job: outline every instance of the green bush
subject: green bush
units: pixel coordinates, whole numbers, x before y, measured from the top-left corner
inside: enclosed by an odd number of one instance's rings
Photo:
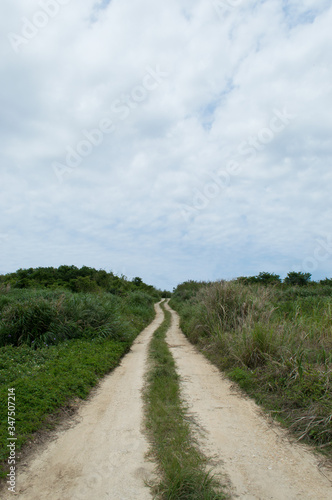
[[[30,345],[34,342],[42,342],[47,343],[49,339],[48,333],[50,328],[51,323],[55,320],[57,313],[56,309],[53,304],[46,300],[42,299],[37,300],[31,299],[24,302],[20,302],[8,305],[3,309],[0,324],[0,345],[11,344],[17,346],[21,344],[25,344]]]
[[[285,279],[284,278],[284,283],[290,285],[295,286],[293,285],[304,286],[306,285],[310,282],[311,278],[311,274],[309,273],[295,272],[289,272]]]
[[[128,294],[123,298],[106,293],[82,293],[39,291],[17,290],[6,295],[6,300],[2,305],[2,310],[0,322],[0,347],[8,344],[16,346],[24,344],[37,348],[46,345],[52,345],[72,338],[92,338],[96,337],[109,338],[120,340],[128,340],[136,334],[137,328],[141,328],[149,322],[154,314],[153,301],[152,297],[144,292],[136,291]]]
[[[8,287],[21,290],[32,289],[69,290],[76,293],[104,292],[108,292],[116,295],[123,296],[133,291],[139,290],[148,294],[156,301],[161,298],[161,292],[154,287],[150,285],[145,284],[141,278],[137,277],[130,281],[124,276],[117,276],[110,272],[103,270],[98,270],[83,265],[80,269],[75,266],[63,265],[57,268],[49,267],[43,267],[24,269],[20,269],[15,272],[0,276],[0,293],[6,291]]]

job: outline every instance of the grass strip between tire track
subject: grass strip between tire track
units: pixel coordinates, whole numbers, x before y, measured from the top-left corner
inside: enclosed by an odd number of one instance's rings
[[[161,304],[165,317],[164,321],[154,334],[149,346],[150,367],[148,372],[144,394],[145,406],[145,421],[152,447],[150,455],[158,464],[158,469],[161,479],[159,483],[151,486],[157,499],[192,500],[196,499],[211,500],[219,500],[227,498],[221,491],[219,483],[208,468],[208,463],[207,459],[198,448],[192,435],[190,422],[187,412],[187,408],[181,399],[180,395],[179,376],[176,371],[175,362],[166,342],[166,334],[171,324],[171,313]]]

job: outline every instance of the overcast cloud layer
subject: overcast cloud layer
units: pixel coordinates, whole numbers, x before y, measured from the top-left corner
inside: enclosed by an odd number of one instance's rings
[[[150,284],[169,289],[187,279],[226,279],[268,271],[283,275],[292,270],[311,272],[314,280],[332,276],[331,172],[332,78],[332,8],[330,0],[170,0],[166,3],[149,0],[113,1],[74,0],[14,1],[0,3],[1,46],[1,98],[0,141],[1,169],[0,274],[28,267],[70,265],[99,267],[131,278],[138,275]]]

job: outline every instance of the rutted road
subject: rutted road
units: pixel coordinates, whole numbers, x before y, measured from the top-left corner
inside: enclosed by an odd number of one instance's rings
[[[154,465],[144,457],[149,447],[144,433],[142,391],[147,365],[148,345],[153,333],[163,321],[163,311],[157,303],[155,320],[138,336],[129,353],[124,357],[120,366],[102,380],[93,396],[83,403],[69,429],[58,431],[55,439],[36,449],[30,457],[26,468],[18,463],[18,475],[15,495],[6,491],[1,499],[45,500],[151,500],[152,496],[144,481],[153,478]],[[167,341],[176,362],[181,381],[182,395],[201,431],[195,433],[204,453],[214,458],[215,472],[220,473],[232,497],[250,500],[332,500],[331,471],[319,469],[319,462],[315,455],[304,446],[290,443],[285,432],[278,426],[269,422],[253,401],[233,391],[231,383],[189,343],[179,328],[179,316],[166,305],[172,311],[172,325],[167,334]]]

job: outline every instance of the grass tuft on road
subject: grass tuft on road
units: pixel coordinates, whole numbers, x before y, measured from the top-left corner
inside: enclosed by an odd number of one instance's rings
[[[179,377],[177,373],[174,360],[165,340],[167,331],[171,324],[171,314],[161,304],[166,318],[154,334],[149,347],[150,367],[147,376],[147,381],[144,393],[145,404],[146,426],[153,448],[150,455],[158,464],[158,471],[161,478],[160,483],[152,485],[156,498],[172,500],[219,500],[227,498],[221,491],[219,483],[208,468],[208,460],[200,451],[196,444],[191,431],[191,422],[188,416],[187,409],[182,400],[180,394]]]

